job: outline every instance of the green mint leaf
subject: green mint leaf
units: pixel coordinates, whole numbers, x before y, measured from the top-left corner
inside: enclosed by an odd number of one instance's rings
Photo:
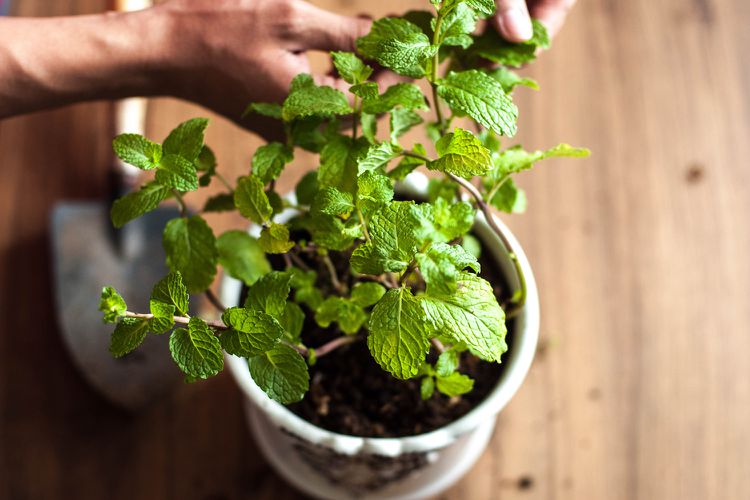
[[[144,319],[125,317],[120,320],[112,333],[109,350],[112,355],[117,358],[121,357],[131,352],[141,344],[149,330],[148,320]]]
[[[234,199],[235,205],[243,216],[258,224],[261,224],[269,220],[273,212],[272,208],[267,195],[264,191],[264,184],[258,177],[252,175],[239,178],[234,195]]]
[[[295,189],[295,193],[298,204],[310,206],[313,202],[318,189],[317,175],[318,176],[317,171],[310,171],[299,181]]]
[[[391,111],[390,118],[390,123],[391,133],[390,135],[391,141],[395,142],[405,133],[413,127],[423,122],[422,116],[411,110],[402,108],[398,108]]]
[[[436,144],[436,148],[440,157],[428,163],[428,168],[457,175],[466,179],[470,179],[474,176],[487,174],[492,167],[492,163],[490,153],[472,133],[457,127],[454,132],[444,135]]]
[[[455,293],[457,289],[457,281],[461,273],[459,273],[468,267],[479,273],[480,266],[475,257],[464,250],[461,246],[442,243],[433,243],[426,252],[417,254],[416,259],[427,286],[428,294],[434,293],[449,295]]]
[[[374,215],[371,220],[369,229],[371,242],[363,244],[356,248],[352,255],[350,262],[353,270],[363,274],[379,275],[388,272],[399,272],[405,270],[417,251],[424,228],[420,212],[412,202],[393,202]]]
[[[113,202],[110,214],[113,225],[118,228],[122,227],[128,222],[158,207],[160,203],[171,195],[171,189],[156,182],[146,183],[140,190],[131,192]]]
[[[357,40],[357,51],[366,58],[371,59],[401,75],[415,78],[419,78],[425,75],[423,63],[435,53],[436,48],[431,46],[429,38],[422,31],[419,27],[404,19],[396,18],[384,18],[375,21],[369,34]]]
[[[285,224],[271,223],[263,228],[258,242],[262,251],[271,254],[283,254],[294,248],[295,242],[289,240],[290,235],[288,227]]]
[[[325,117],[348,114],[353,111],[349,105],[346,97],[342,92],[327,86],[317,86],[308,75],[303,76],[299,75],[292,82],[291,90],[283,105],[282,112],[282,118],[286,121],[291,121],[300,118],[312,116]]]
[[[249,358],[248,363],[250,374],[257,385],[273,400],[285,405],[300,401],[309,388],[309,373],[304,358],[292,348],[283,344],[280,344],[260,355]]]
[[[400,379],[408,379],[416,376],[429,350],[430,342],[425,333],[425,325],[428,320],[419,300],[413,296],[408,288],[390,289],[373,309],[368,326],[369,334],[367,340],[368,347],[373,357],[383,369]]]
[[[178,366],[190,379],[205,379],[215,375],[223,369],[223,356],[220,343],[205,321],[196,317],[191,317],[187,329],[179,328],[174,330],[170,337],[169,346],[173,359]]]
[[[332,322],[337,322],[341,331],[347,334],[354,334],[358,332],[367,320],[367,315],[361,306],[354,302],[338,297],[327,297],[316,311],[315,318],[316,322],[323,328],[329,327]]]
[[[458,185],[452,181],[434,178],[429,180],[428,185],[428,199],[430,203],[434,203],[441,198],[448,202],[453,203],[458,198],[459,192]]]
[[[254,154],[252,161],[253,174],[259,178],[264,185],[279,177],[285,166],[287,164],[293,160],[293,151],[285,145],[277,142],[271,142],[258,148]]]
[[[355,207],[353,201],[353,196],[349,193],[342,192],[333,187],[327,187],[319,192],[313,205],[313,210],[321,212],[328,215],[339,216],[346,219]]]
[[[410,173],[418,167],[427,163],[423,159],[411,156],[407,156],[402,159],[398,165],[387,174],[390,179],[397,180],[402,180]],[[426,156],[427,152],[422,144],[416,143],[412,149],[413,152],[421,155]]]
[[[429,400],[433,396],[435,388],[435,382],[434,377],[430,376],[426,376],[422,378],[420,385],[420,395],[423,400]]]
[[[124,300],[114,288],[110,286],[106,286],[102,290],[99,306],[99,311],[103,312],[103,322],[113,324],[127,311],[127,306]]]
[[[532,19],[533,35],[530,40],[519,43],[508,42],[494,30],[487,30],[475,39],[475,43],[471,48],[471,53],[475,54],[492,62],[506,66],[519,67],[534,60],[538,49],[547,49],[550,45],[550,40],[547,31],[539,20]]]
[[[120,134],[113,141],[113,152],[124,162],[137,167],[143,170],[150,170],[158,166],[162,158],[162,146],[152,142],[140,135],[136,134]]]
[[[154,317],[149,320],[149,330],[155,334],[161,334],[171,330],[174,326],[174,317],[177,312],[175,305],[159,300],[154,300],[153,297],[150,301],[150,310]]]
[[[319,187],[334,187],[344,192],[352,193],[356,190],[357,167],[357,159],[363,149],[370,145],[364,138],[353,142],[351,138],[344,136],[337,136],[324,146],[320,155],[320,165],[317,179]]]
[[[518,109],[512,101],[506,94],[501,84],[480,70],[470,70],[459,72],[450,72],[447,77],[438,83],[438,94],[449,106],[453,111],[462,114],[466,114],[485,127],[501,135],[512,136],[516,133],[516,119],[518,115]]]
[[[439,392],[447,396],[452,397],[458,396],[470,392],[473,388],[475,381],[466,375],[456,372],[454,372],[449,375],[444,377],[438,376],[436,385]]]
[[[232,211],[236,209],[234,201],[234,193],[221,193],[208,198],[204,206],[203,212],[221,212]]]
[[[155,180],[160,184],[184,192],[197,190],[199,185],[195,165],[191,162],[182,157],[172,154],[167,154],[162,160],[156,173]]]
[[[373,69],[362,62],[354,53],[348,52],[331,52],[331,54],[334,66],[341,77],[350,84],[354,85],[362,83],[369,78],[373,71]]]
[[[475,237],[469,234],[465,234],[460,245],[469,253],[478,259],[481,255],[482,247],[480,241]]]
[[[224,233],[217,238],[216,243],[218,254],[218,262],[231,277],[241,280],[248,286],[253,284],[262,276],[271,271],[271,267],[258,241],[244,231],[232,230]]]
[[[292,145],[299,147],[307,151],[315,152],[319,152],[328,141],[321,131],[321,125],[325,122],[325,118],[317,116],[312,116],[305,118],[300,118],[286,124],[288,130],[287,134]]]
[[[316,213],[304,219],[305,224],[305,228],[311,232],[313,242],[323,248],[330,250],[343,251],[349,248],[360,235],[361,228],[356,218],[351,218],[345,222],[339,218],[321,213]]]
[[[231,328],[223,333],[220,338],[220,342],[223,349],[230,354],[245,357],[256,356],[274,347],[284,334],[284,330],[275,318],[263,312],[257,310],[234,307],[226,310],[222,315],[222,321]]]
[[[252,113],[260,114],[260,115],[280,120],[282,117],[282,106],[275,103],[252,103],[247,106],[242,115],[243,118]]]
[[[388,162],[400,155],[401,150],[400,146],[387,142],[373,145],[369,147],[367,151],[358,161],[358,174],[360,175],[366,172],[380,169],[388,164]]]
[[[208,124],[208,119],[204,118],[194,118],[179,125],[169,133],[162,146],[164,155],[175,155],[180,156],[186,160],[192,162],[197,159],[202,149],[204,141],[204,132]]]
[[[445,0],[442,9],[449,12],[460,4],[466,4],[484,17],[488,17],[494,14],[496,6],[494,0]]]
[[[429,290],[420,298],[431,324],[436,326],[433,336],[443,335],[457,342],[462,342],[474,351],[478,356],[487,361],[500,362],[502,354],[507,350],[505,316],[494,295],[491,285],[485,280],[471,273],[461,272],[457,282],[458,293],[446,294]]]
[[[491,205],[502,211],[509,213],[523,213],[526,209],[527,203],[527,199],[524,191],[517,187],[513,179],[509,178],[503,182],[489,201]]]
[[[319,307],[323,300],[322,293],[315,286],[317,278],[315,271],[303,271],[297,268],[291,268],[290,271],[292,278],[290,283],[291,287],[295,289],[295,300],[302,304],[306,304],[313,312]]]
[[[464,3],[460,3],[443,18],[438,35],[439,44],[447,46],[459,46],[465,49],[473,43],[473,39],[470,35],[476,28],[476,16],[472,10]],[[432,21],[431,27],[434,31],[436,19]]]
[[[363,112],[375,115],[388,112],[398,107],[409,110],[428,110],[425,98],[419,87],[412,83],[398,83],[391,86],[381,95],[369,95],[364,97],[362,108]]]
[[[432,236],[433,241],[438,241],[449,242],[464,235],[470,230],[473,225],[475,216],[475,210],[467,201],[450,202],[443,198],[438,198],[432,205],[432,211],[431,218],[434,229]]]
[[[528,87],[534,90],[539,90],[539,85],[535,80],[528,78],[523,78],[516,73],[503,66],[497,68],[487,72],[488,75],[500,83],[506,93],[511,93],[516,86],[520,85]]]
[[[358,97],[362,98],[363,100],[372,99],[376,99],[379,94],[379,85],[375,82],[365,82],[358,84],[354,85],[349,89],[351,93]]]
[[[380,284],[372,282],[358,282],[353,288],[351,294],[351,300],[358,305],[362,307],[368,307],[373,305],[381,299],[385,293],[385,288]]]
[[[286,336],[288,340],[294,343],[298,343],[300,340],[300,336],[305,319],[305,315],[300,306],[293,302],[287,302],[284,311],[279,319],[279,322],[283,328]]]
[[[389,178],[375,171],[368,171],[359,176],[357,180],[358,185],[357,200],[357,204],[362,212],[367,216],[381,209],[384,205],[392,200],[394,195],[393,184]]]
[[[459,363],[458,351],[454,349],[448,349],[439,355],[435,368],[436,376],[443,377],[447,377],[457,370]]]
[[[207,185],[213,175],[215,175],[217,164],[215,154],[209,146],[203,145],[198,157],[194,163],[197,171],[206,173],[200,179],[207,179],[201,183],[201,187]]]
[[[187,288],[183,283],[182,276],[179,272],[173,272],[164,277],[153,287],[150,298],[151,310],[152,314],[162,317],[169,315],[171,317],[175,311],[177,315],[184,316],[188,315],[189,301],[189,294]],[[155,308],[160,311],[155,313]],[[167,312],[171,308],[173,312]]]
[[[263,312],[272,316],[277,319],[283,315],[290,289],[291,274],[284,272],[273,271],[263,276],[248,288],[247,297],[243,307]]]
[[[167,258],[167,263],[171,271],[181,273],[183,281],[191,293],[199,293],[205,291],[210,285],[215,277],[218,258],[215,238],[211,229],[202,217],[198,216],[187,218],[176,218],[169,221],[166,226],[163,233],[163,244]]]
[[[377,140],[377,117],[374,115],[366,113],[362,113],[360,119],[363,137],[365,137],[370,144],[374,144]]]
[[[540,151],[528,152],[524,150],[519,146],[514,146],[503,151],[493,159],[494,166],[486,181],[495,182],[500,182],[508,175],[517,173],[532,168],[535,163],[545,159],[557,157],[586,157],[590,155],[590,151],[585,148],[579,148],[571,146],[567,144],[562,143],[545,151]]]

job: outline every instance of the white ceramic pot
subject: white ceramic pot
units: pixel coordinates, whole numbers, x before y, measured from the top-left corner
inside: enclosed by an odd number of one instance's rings
[[[328,499],[370,498],[375,499],[417,499],[436,495],[456,482],[469,470],[486,448],[494,427],[496,417],[519,388],[531,364],[537,345],[540,312],[536,284],[528,261],[518,242],[506,226],[498,220],[498,225],[505,234],[518,258],[526,279],[527,299],[524,309],[513,318],[511,347],[503,360],[505,367],[496,386],[481,403],[464,416],[445,426],[425,434],[398,438],[373,438],[344,435],[320,428],[304,420],[270,398],[252,381],[245,359],[227,355],[226,363],[244,395],[247,420],[256,441],[265,457],[278,473],[296,488],[311,496]],[[518,282],[514,266],[500,240],[491,230],[480,212],[473,229],[483,244],[483,253],[494,257],[509,284],[515,288]],[[423,175],[412,173],[398,189],[404,196],[417,198],[426,196],[427,179]],[[238,281],[225,276],[221,289],[221,298],[226,305],[238,305],[242,284]],[[292,212],[280,215],[280,219],[292,217]]]

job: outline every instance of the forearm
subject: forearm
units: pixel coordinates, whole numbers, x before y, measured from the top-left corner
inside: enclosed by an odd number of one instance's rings
[[[86,16],[46,18],[12,18],[0,19],[0,118],[85,100],[108,99],[137,95],[152,95],[160,92],[159,81],[162,77],[166,26],[161,26],[161,17],[145,12],[122,14],[111,13]]]

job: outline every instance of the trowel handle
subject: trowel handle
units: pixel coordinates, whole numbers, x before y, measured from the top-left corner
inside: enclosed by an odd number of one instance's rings
[[[147,98],[135,97],[117,101],[114,105],[114,129],[115,135],[130,133],[144,135],[147,106]],[[113,166],[116,188],[114,189],[116,197],[131,190],[137,186],[140,173],[139,169],[120,160],[115,157]],[[145,9],[152,5],[152,0],[114,0],[114,10],[122,12]]]

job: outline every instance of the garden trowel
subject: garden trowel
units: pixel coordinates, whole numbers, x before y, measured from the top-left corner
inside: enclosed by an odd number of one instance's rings
[[[169,356],[168,335],[148,335],[138,352],[116,359],[108,351],[113,325],[104,324],[97,306],[103,285],[113,285],[127,302],[129,310],[148,313],[150,287],[168,272],[164,263],[161,232],[167,221],[179,215],[175,208],[159,208],[127,224],[121,229],[114,229],[109,217],[111,201],[137,186],[139,170],[113,157],[111,199],[99,202],[66,202],[55,205],[52,214],[52,247],[57,311],[63,338],[74,361],[90,384],[115,404],[129,410],[138,410],[170,390],[183,377]],[[144,133],[146,99],[132,98],[116,102],[114,106],[114,133]],[[148,6],[142,1],[123,0],[117,3],[121,10],[131,10]]]

